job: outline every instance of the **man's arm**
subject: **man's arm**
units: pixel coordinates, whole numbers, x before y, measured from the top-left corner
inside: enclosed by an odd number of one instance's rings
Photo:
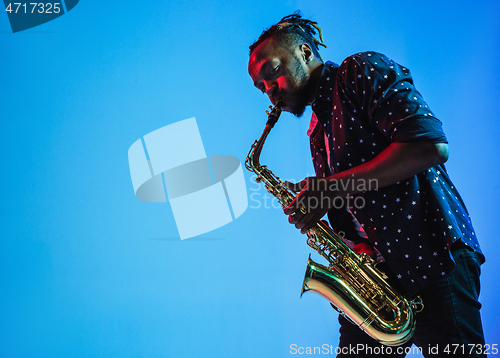
[[[333,205],[335,198],[343,198],[360,192],[351,190],[353,185],[345,185],[349,183],[369,183],[375,179],[378,187],[384,187],[409,178],[434,166],[446,162],[448,158],[448,143],[418,142],[406,143],[394,142],[373,159],[361,165],[326,178],[309,177],[296,184],[286,183],[292,191],[300,192],[291,204],[284,209],[285,214],[289,215],[289,222],[293,224],[304,233],[319,221]],[[299,210],[300,206],[304,207],[306,214],[302,214]]]

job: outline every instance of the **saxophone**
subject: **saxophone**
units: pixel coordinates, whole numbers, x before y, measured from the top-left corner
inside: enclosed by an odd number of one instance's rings
[[[390,346],[395,346],[403,344],[413,337],[415,326],[415,314],[423,309],[423,304],[420,297],[410,300],[399,294],[386,281],[387,276],[375,267],[375,261],[365,253],[357,254],[342,240],[344,233],[334,231],[326,224],[320,221],[307,232],[307,244],[316,251],[328,261],[328,267],[314,262],[309,255],[301,295],[305,292],[312,291],[326,298],[338,312],[355,324],[364,332],[382,344]],[[244,164],[248,170],[256,174],[256,182],[262,182],[269,193],[276,197],[282,207],[288,206],[294,199],[296,194],[288,189],[283,182],[264,165],[260,165],[259,158],[265,140],[281,114],[280,101],[274,107],[270,106],[271,112],[266,111],[268,118],[266,126],[259,140],[254,142]],[[300,210],[305,213],[304,207]]]

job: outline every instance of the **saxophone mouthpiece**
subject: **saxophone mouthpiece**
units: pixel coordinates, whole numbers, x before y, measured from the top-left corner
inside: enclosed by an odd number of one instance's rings
[[[271,112],[266,111],[267,115],[268,113],[268,118],[267,125],[271,125],[271,129],[275,124],[279,118],[279,117],[281,114],[281,105],[282,103],[281,98],[276,104],[274,107],[270,106],[269,107],[271,110]]]

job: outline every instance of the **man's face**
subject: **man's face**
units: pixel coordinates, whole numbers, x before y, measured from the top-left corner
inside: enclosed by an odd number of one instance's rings
[[[279,45],[272,36],[260,44],[252,53],[249,60],[248,71],[254,82],[255,87],[266,93],[274,106],[281,98],[282,102],[282,109],[292,113],[299,117],[302,115],[311,98],[313,89],[308,86],[310,75],[309,70],[299,46],[298,45],[293,54],[288,50]]]

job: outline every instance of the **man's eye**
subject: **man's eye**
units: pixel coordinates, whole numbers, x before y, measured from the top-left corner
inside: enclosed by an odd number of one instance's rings
[[[274,75],[279,69],[279,65],[275,67],[270,73],[270,75]]]

